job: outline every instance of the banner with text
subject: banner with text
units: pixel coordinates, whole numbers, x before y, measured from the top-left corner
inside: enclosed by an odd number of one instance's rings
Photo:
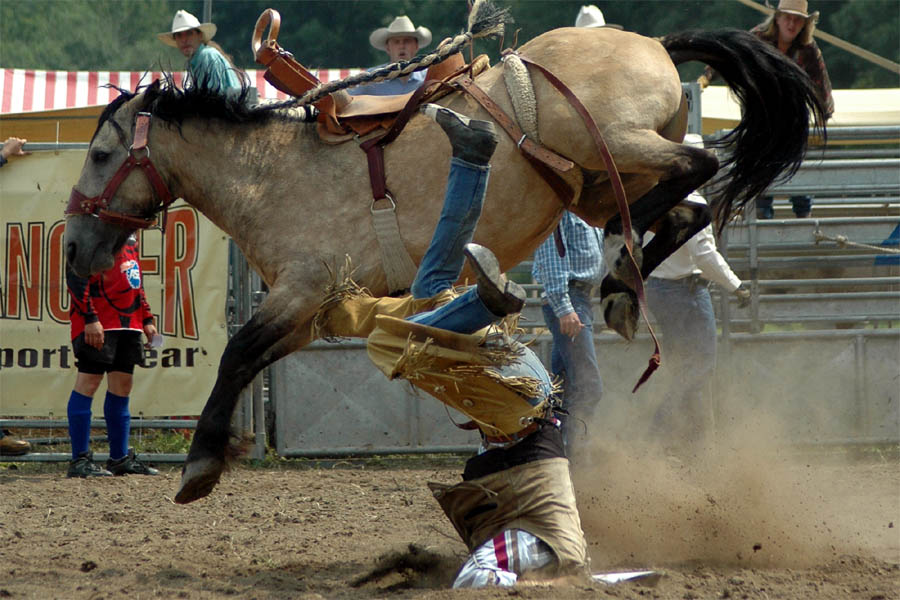
[[[0,170],[0,223],[3,232],[0,254],[0,416],[42,416],[65,417],[68,398],[76,378],[75,359],[71,349],[69,319],[70,300],[65,283],[64,210],[72,185],[77,181],[86,155],[85,150],[43,151],[13,159]],[[157,228],[140,232],[140,264],[149,303],[164,341],[163,347],[145,350],[145,364],[136,368],[131,399],[131,415],[149,417],[199,415],[214,383],[219,359],[227,341],[225,312],[228,260],[228,237],[192,207],[180,201],[170,207],[165,237]],[[95,413],[101,412],[104,383],[95,398]]]

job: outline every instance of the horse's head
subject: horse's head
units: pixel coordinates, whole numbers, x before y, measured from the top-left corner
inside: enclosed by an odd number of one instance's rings
[[[65,235],[66,256],[69,264],[78,275],[87,276],[110,268],[114,263],[114,257],[133,230],[152,225],[153,216],[161,202],[169,201],[168,190],[150,160],[150,150],[146,142],[150,115],[140,112],[146,101],[143,94],[132,94],[124,92],[104,110],[90,145],[80,177],[72,192],[66,211],[67,219]]]

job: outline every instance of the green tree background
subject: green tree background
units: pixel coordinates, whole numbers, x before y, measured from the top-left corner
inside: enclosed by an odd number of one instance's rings
[[[181,7],[202,18],[204,0],[1,0],[0,5],[0,67],[70,70],[183,70],[185,61],[176,50],[158,43],[155,34],[169,29],[174,12]],[[279,42],[309,68],[364,67],[384,62],[386,55],[370,47],[367,36],[374,28],[387,25],[395,15],[406,14],[417,24],[431,28],[436,42],[463,29],[467,11],[466,0],[212,0],[212,19],[218,26],[217,40],[242,68],[255,68],[249,43],[256,19],[265,8],[275,8],[283,15]],[[597,3],[608,22],[651,37],[686,29],[734,27],[748,29],[762,20],[764,15],[733,0],[609,0]],[[822,12],[819,28],[896,62],[900,62],[900,2],[896,0],[812,0],[811,8]],[[496,59],[501,48],[522,43],[549,29],[572,25],[583,0],[497,0],[498,5],[509,7],[516,22],[507,28],[506,40],[479,42],[474,50]],[[826,43],[819,41],[835,88],[900,87],[899,76]],[[703,66],[689,65],[681,67],[684,79],[696,77]]]

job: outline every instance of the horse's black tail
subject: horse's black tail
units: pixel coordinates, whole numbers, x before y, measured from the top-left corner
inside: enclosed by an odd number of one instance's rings
[[[715,145],[732,146],[730,156],[724,160],[721,175],[713,183],[714,206],[717,212],[719,226],[725,226],[734,211],[762,193],[772,184],[790,178],[799,167],[806,152],[811,116],[816,129],[824,129],[824,110],[812,81],[799,66],[772,46],[746,31],[728,29],[713,31],[692,30],[666,36],[661,41],[675,64],[696,60],[709,65],[724,79],[741,104],[743,113],[740,124]]]

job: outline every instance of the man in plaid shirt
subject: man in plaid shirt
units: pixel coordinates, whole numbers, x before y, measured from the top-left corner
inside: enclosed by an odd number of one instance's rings
[[[532,274],[534,279],[543,286],[542,298],[545,321],[553,337],[551,360],[551,373],[564,378],[564,394],[563,407],[569,413],[564,422],[563,431],[568,456],[571,461],[575,448],[573,440],[578,432],[586,430],[586,424],[600,400],[602,384],[593,341],[593,315],[591,300],[593,288],[601,283],[604,272],[602,252],[603,230],[591,226],[570,212],[565,211],[559,225],[559,233],[565,253],[562,257],[552,236],[543,242],[535,253]]]

